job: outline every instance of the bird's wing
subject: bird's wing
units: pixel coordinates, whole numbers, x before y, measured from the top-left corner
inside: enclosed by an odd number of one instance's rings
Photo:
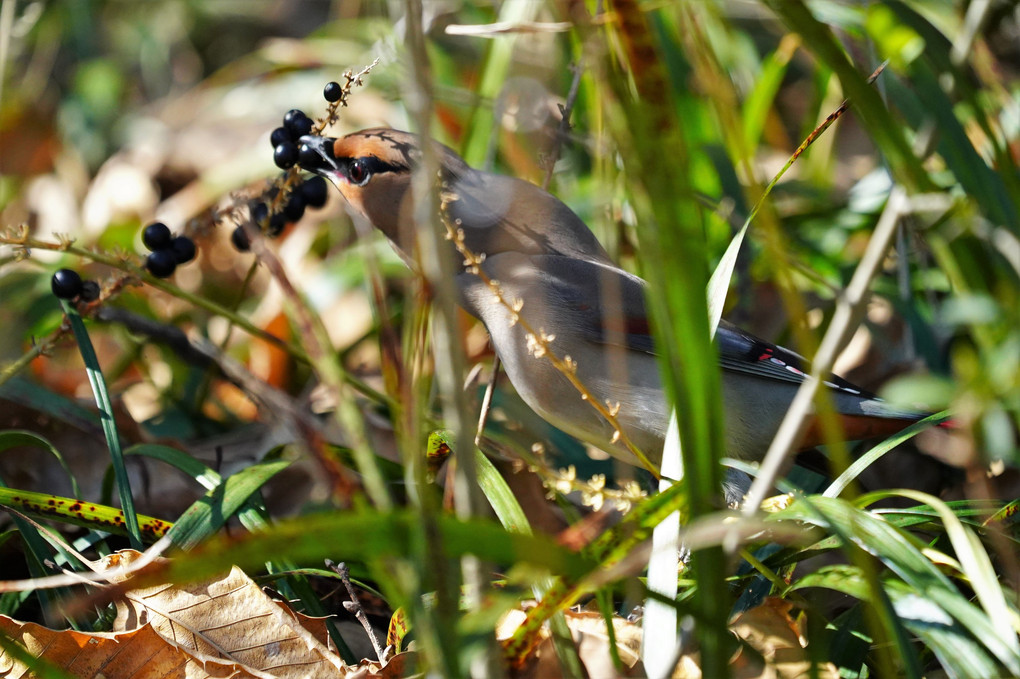
[[[798,384],[805,381],[809,367],[805,358],[789,350],[756,337],[725,321],[721,321],[715,336],[721,364],[724,369],[757,377],[778,380]],[[832,389],[867,399],[874,399],[875,395],[834,374],[830,374],[825,384]]]
[[[645,297],[646,281],[618,268],[599,262],[555,255],[532,256],[532,264],[549,279],[545,284],[572,324],[585,340],[599,344],[622,346],[631,351],[655,354]],[[726,321],[721,321],[715,336],[721,367],[726,371],[750,377],[798,385],[806,380],[809,367],[807,360],[794,352],[754,336]],[[881,417],[901,417],[905,419],[915,419],[923,414],[889,408],[875,394],[831,373],[823,383],[834,392],[850,398],[848,403],[858,404],[869,403],[868,413]]]
[[[467,246],[477,254],[491,256],[511,252],[540,256],[561,255],[612,264],[609,256],[586,224],[564,203],[538,186],[516,178],[476,171],[468,169],[448,181],[446,192],[448,214],[462,230]]]
[[[542,284],[550,302],[563,312],[561,322],[570,324],[583,340],[598,344],[621,346],[631,351],[655,354],[645,299],[645,281],[620,269],[598,262],[554,255],[529,256],[529,264],[545,278]],[[728,322],[721,321],[715,336],[721,367],[735,378],[742,376],[797,386],[806,380],[808,367],[806,360],[794,352],[751,335]],[[900,427],[876,429],[875,419],[914,421],[926,413],[892,409],[872,393],[831,373],[824,383],[837,398],[837,410],[845,415],[844,428],[848,436],[853,439],[891,433]],[[761,389],[764,385],[747,383],[746,389]]]
[[[655,353],[644,295],[646,283],[641,279],[620,269],[599,263],[571,258],[548,256],[540,266],[547,271],[557,271],[556,280],[552,285],[566,309],[576,311],[584,321],[581,328],[587,340],[597,343],[624,345],[627,349],[651,354]],[[805,381],[809,367],[806,360],[794,352],[754,336],[726,321],[721,321],[715,336],[722,369],[755,377],[798,384]],[[825,384],[832,389],[865,399],[874,399],[875,395],[838,376],[830,374]]]
[[[563,320],[571,323],[584,340],[598,344],[621,346],[629,350],[650,354],[655,354],[645,303],[645,281],[621,269],[596,261],[556,255],[537,255],[530,258],[533,264],[545,277],[543,284],[551,299],[563,312]]]

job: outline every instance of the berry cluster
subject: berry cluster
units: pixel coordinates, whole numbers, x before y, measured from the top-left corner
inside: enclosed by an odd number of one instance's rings
[[[274,129],[270,135],[270,141],[274,151],[274,162],[280,168],[286,170],[294,166],[298,161],[299,157],[297,144],[302,136],[310,134],[314,125],[313,121],[302,111],[298,109],[292,109],[283,116],[282,126]],[[324,86],[323,95],[327,102],[335,103],[343,96],[343,89],[338,82],[333,81]]]
[[[328,197],[327,182],[317,175],[307,179],[298,179],[292,169],[299,161],[298,143],[301,137],[311,133],[314,127],[313,121],[300,109],[292,109],[284,115],[281,126],[271,131],[270,140],[274,150],[274,161],[280,169],[288,170],[263,193],[248,203],[251,224],[261,232],[272,238],[279,236],[288,224],[296,222],[301,219],[306,208],[322,208]],[[250,250],[250,241],[245,227],[238,225],[231,235],[231,242],[237,250],[243,252]],[[327,102],[334,104],[343,97],[343,88],[338,82],[330,82],[324,87],[323,95]],[[333,107],[331,107],[329,121],[333,120]]]
[[[282,206],[274,213],[273,208],[281,189],[278,185],[271,186],[260,196],[251,201],[248,205],[252,224],[259,230],[272,238],[279,236],[287,225],[298,221],[304,214],[306,208],[320,208],[324,206],[328,197],[327,183],[322,177],[315,176],[290,184],[289,191],[281,201]],[[243,226],[237,226],[231,236],[232,243],[238,251],[245,252],[250,249],[250,241]]]
[[[51,289],[54,295],[60,299],[71,300],[79,298],[83,301],[88,302],[98,299],[100,292],[100,286],[93,280],[84,281],[78,273],[71,269],[63,268],[55,272],[51,280]]]
[[[172,275],[178,265],[182,265],[194,259],[196,255],[196,248],[194,242],[186,236],[173,236],[169,228],[161,222],[154,222],[145,227],[142,237],[143,244],[151,251],[146,260],[145,266],[151,274],[159,278],[166,278]]]
[[[283,119],[283,125],[273,130],[270,136],[270,141],[274,149],[274,163],[282,169],[288,169],[294,166],[298,159],[298,150],[297,145],[299,138],[310,133],[314,122],[302,111],[298,109],[292,109],[286,113]]]

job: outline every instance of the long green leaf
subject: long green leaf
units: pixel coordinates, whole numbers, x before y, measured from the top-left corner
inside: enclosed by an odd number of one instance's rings
[[[326,559],[374,562],[387,557],[409,557],[412,552],[410,537],[419,522],[411,510],[400,510],[387,513],[367,510],[317,514],[281,521],[262,532],[247,534],[235,539],[222,535],[215,536],[189,552],[179,555],[159,570],[143,577],[146,582],[186,581],[210,577],[234,565],[244,568],[258,568],[268,559],[284,555],[297,563]],[[509,565],[526,564],[576,578],[590,572],[597,564],[564,548],[547,536],[530,536],[510,533],[494,522],[478,520],[461,520],[445,515],[439,518],[437,525],[447,557],[456,558],[469,554],[491,562]]]
[[[102,371],[84,323],[74,307],[66,300],[60,301],[74,333],[99,410],[102,425],[115,474],[119,497],[124,513],[125,524],[132,547],[139,550],[143,549],[143,542],[138,520],[135,512],[129,476],[127,471],[115,422],[112,403]]]
[[[226,520],[241,508],[251,495],[276,474],[290,465],[290,461],[278,461],[253,465],[238,472],[229,477],[186,510],[179,518],[168,534],[175,545],[186,550],[193,548],[203,540],[217,531],[225,524]],[[267,555],[267,561],[280,555]]]
[[[23,446],[40,448],[47,451],[54,456],[68,477],[73,495],[80,496],[80,491],[77,481],[62,454],[45,438],[30,431],[18,430],[7,430],[0,433],[0,453],[10,448]]]
[[[994,630],[1006,620],[993,621],[982,611],[965,598],[942,571],[925,556],[917,539],[868,512],[836,499],[813,496],[783,510],[778,514],[837,530],[860,547],[878,558],[918,594],[937,605],[967,628],[1001,662],[1013,673],[1020,673],[1020,657],[1014,644],[1004,640],[1001,634]]]
[[[108,532],[120,535],[128,535],[123,511],[117,508],[95,503],[43,493],[0,487],[0,505],[12,508],[29,515],[41,518],[53,519],[94,530]],[[137,515],[141,532],[147,542],[152,542],[161,537],[173,524],[167,521],[143,515]]]
[[[966,628],[951,618],[939,607],[926,600],[901,581],[885,580],[882,585],[890,595],[894,607],[907,629],[918,637],[936,654],[943,668],[955,676],[978,679],[998,675],[1000,668],[989,655],[980,642],[967,632]],[[870,588],[858,568],[848,565],[825,566],[797,579],[787,591],[794,591],[815,587],[827,588],[859,599],[871,605]]]

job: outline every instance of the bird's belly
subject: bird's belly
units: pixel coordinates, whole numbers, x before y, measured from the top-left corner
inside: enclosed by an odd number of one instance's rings
[[[660,459],[669,415],[654,357],[612,357],[612,351],[601,356],[604,373],[585,369],[578,363],[578,377],[593,399],[602,405],[619,406],[616,418],[623,431],[634,444],[656,464]],[[546,358],[537,358],[525,352],[517,352],[517,356],[503,357],[508,376],[525,402],[547,421],[577,438],[624,459],[635,461],[622,442],[614,440],[615,429]],[[725,416],[724,421],[725,455],[757,462],[764,456],[784,416],[795,391],[795,386],[778,385],[748,385],[745,380],[733,381],[724,373],[722,387]],[[527,366],[526,362],[544,362],[545,366]]]
[[[524,336],[511,344],[516,350],[506,352],[507,343],[500,343],[504,349],[500,354],[508,377],[523,400],[544,419],[571,435],[632,463],[637,462],[623,441],[617,439],[616,430],[592,403],[597,403],[604,410],[612,412],[625,437],[656,464],[660,458],[668,417],[654,357],[647,355],[630,355],[626,350],[583,342],[560,341],[568,338],[556,337],[549,347],[559,360],[568,357],[576,363],[577,386],[546,356],[536,356],[528,351]]]
[[[753,461],[761,461],[775,435],[796,391],[796,385],[758,379],[723,371],[722,393],[726,414],[726,433],[727,454],[732,457]]]

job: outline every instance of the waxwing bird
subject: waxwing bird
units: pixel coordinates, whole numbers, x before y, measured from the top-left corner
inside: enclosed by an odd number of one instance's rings
[[[438,153],[449,218],[463,231],[463,244],[472,253],[485,256],[479,268],[488,280],[497,281],[505,299],[521,301],[519,311],[498,302],[490,284],[463,264],[456,277],[462,307],[484,323],[512,384],[526,403],[551,424],[624,460],[635,461],[608,423],[546,357],[538,356],[526,326],[553,336],[548,347],[561,358],[570,356],[580,381],[600,403],[620,404],[616,417],[627,438],[657,464],[661,455],[669,414],[655,356],[645,301],[645,281],[615,266],[587,226],[566,205],[542,189],[521,180],[474,170],[446,146],[431,142]],[[336,139],[312,136],[301,137],[300,166],[332,181],[353,209],[387,236],[408,262],[416,241],[410,190],[412,169],[419,162],[421,140],[414,134],[377,127]],[[723,322],[715,335],[722,369],[727,455],[753,461],[761,460],[806,372],[802,357]],[[835,375],[826,382],[849,440],[890,435],[925,415],[897,410]],[[818,436],[809,432],[804,448],[820,444]]]

